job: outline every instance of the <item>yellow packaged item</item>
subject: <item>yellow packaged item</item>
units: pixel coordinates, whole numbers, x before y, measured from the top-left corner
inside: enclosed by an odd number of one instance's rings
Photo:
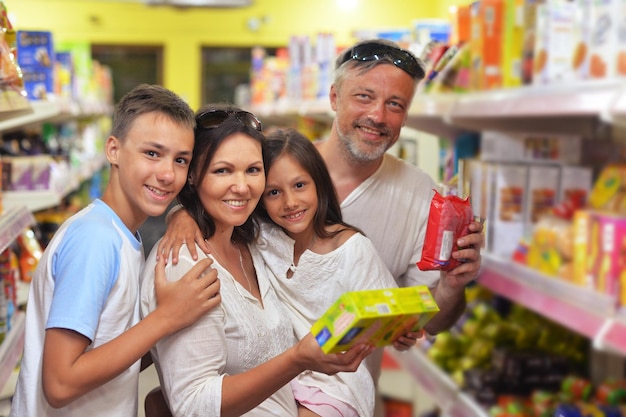
[[[345,351],[355,344],[366,342],[375,346],[380,347],[391,344],[401,335],[410,331],[416,331],[422,328],[439,310],[427,286],[415,286],[411,287],[347,292],[340,296],[336,301],[312,327],[311,332],[314,336],[325,353],[332,353]]]

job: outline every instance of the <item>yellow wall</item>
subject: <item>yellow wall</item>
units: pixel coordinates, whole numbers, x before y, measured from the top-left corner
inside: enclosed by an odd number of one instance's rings
[[[177,9],[166,7],[154,7],[132,2],[77,0],[3,0],[17,29],[40,30],[51,30],[56,41],[86,41],[92,43],[141,45],[162,45],[164,49],[164,85],[186,98],[192,107],[196,108],[200,105],[201,71],[200,53],[202,46],[285,46],[291,35],[314,35],[320,32],[333,32],[339,45],[346,45],[353,41],[352,32],[360,30],[370,29],[410,27],[412,19],[446,17],[448,5],[460,2],[456,0],[437,1],[415,0],[357,0],[356,9],[348,12],[339,9],[335,0],[254,0],[252,7],[229,9]],[[259,29],[255,31],[248,29],[248,21],[256,19],[261,22]]]

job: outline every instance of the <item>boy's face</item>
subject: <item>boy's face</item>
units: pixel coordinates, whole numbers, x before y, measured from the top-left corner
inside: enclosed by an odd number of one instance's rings
[[[114,198],[115,207],[131,230],[140,225],[147,216],[157,216],[162,214],[177,195],[185,183],[194,145],[194,134],[193,129],[179,125],[162,113],[153,112],[140,115],[133,123],[124,142],[111,137],[107,142],[107,153],[110,161],[117,169],[119,187],[118,196]]]

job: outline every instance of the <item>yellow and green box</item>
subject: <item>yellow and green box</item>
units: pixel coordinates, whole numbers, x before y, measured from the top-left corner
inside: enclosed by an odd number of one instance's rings
[[[420,330],[439,310],[427,286],[414,286],[412,287],[345,292],[325,313],[312,327],[311,331],[325,353],[331,353],[344,351],[356,344],[364,342],[380,347],[391,344],[401,335],[407,332]]]

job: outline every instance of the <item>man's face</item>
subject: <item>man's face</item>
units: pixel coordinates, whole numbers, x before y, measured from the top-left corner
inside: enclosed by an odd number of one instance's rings
[[[356,69],[350,70],[340,86],[334,85],[331,89],[330,97],[332,109],[336,112],[335,118],[338,137],[353,160],[359,162],[367,162],[379,159],[398,139],[414,94],[415,86],[414,81],[407,73],[391,64],[378,65],[367,72],[361,73]]]

